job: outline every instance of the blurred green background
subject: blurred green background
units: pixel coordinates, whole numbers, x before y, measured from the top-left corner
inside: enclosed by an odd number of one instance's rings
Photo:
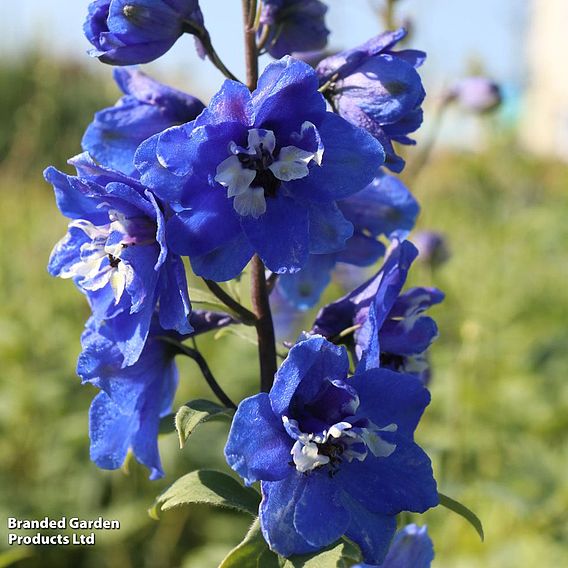
[[[486,542],[481,544],[473,530],[459,517],[441,507],[415,520],[428,524],[438,554],[433,566],[455,568],[565,567],[568,556],[568,446],[565,441],[568,424],[568,166],[527,157],[518,149],[511,133],[480,117],[486,143],[477,152],[438,152],[411,188],[423,206],[418,228],[438,229],[447,236],[453,257],[435,272],[417,263],[411,274],[411,284],[437,285],[447,293],[446,302],[432,311],[442,333],[432,350],[434,368],[433,401],[419,429],[418,440],[432,456],[441,490],[473,508],[485,524]],[[56,209],[50,188],[40,174],[49,163],[66,169],[65,160],[79,151],[79,141],[94,112],[118,99],[117,87],[75,65],[50,63],[34,53],[14,64],[0,67],[0,421],[0,566],[136,568],[174,567],[195,568],[214,566],[241,538],[251,520],[244,515],[197,506],[163,514],[158,523],[145,514],[155,496],[180,475],[202,466],[227,469],[221,458],[228,425],[214,422],[199,428],[182,451],[174,434],[161,437],[160,446],[167,478],[150,483],[145,469],[131,462],[127,472],[100,471],[88,460],[88,407],[96,389],[80,385],[74,371],[81,331],[89,312],[85,300],[70,283],[49,278],[45,268],[52,246],[65,232],[66,222]],[[62,516],[120,519],[122,530],[98,532],[96,547],[7,547],[5,517],[58,518]],[[232,335],[198,341],[219,380],[237,401],[255,391],[257,371],[254,346]],[[192,361],[179,360],[181,381],[177,402],[210,395]],[[331,299],[342,291],[337,283],[326,294]]]

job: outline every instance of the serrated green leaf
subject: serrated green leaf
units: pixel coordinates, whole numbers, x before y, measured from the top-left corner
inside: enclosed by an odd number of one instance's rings
[[[283,565],[283,568],[348,568],[360,561],[360,554],[358,549],[351,543],[343,539],[322,552],[308,555],[299,555],[288,558]]]
[[[475,513],[461,503],[441,493],[438,493],[441,505],[463,517],[465,519],[471,524],[478,534],[482,542],[484,541],[484,533],[482,523]]]
[[[253,489],[244,487],[232,477],[224,473],[213,470],[199,470],[190,473],[178,479],[157,498],[153,506],[148,512],[152,518],[158,519],[160,510],[165,511],[180,506],[199,503],[215,506],[233,508],[253,515],[257,514],[261,496]]]
[[[208,400],[198,399],[189,402],[182,406],[176,414],[174,421],[180,444],[180,448],[183,448],[187,440],[194,430],[198,425],[215,417],[219,418],[224,417],[229,418],[229,414],[231,410]]]
[[[258,518],[257,518],[249,530],[243,541],[228,554],[219,566],[219,568],[279,568],[278,556],[270,550],[262,535]]]

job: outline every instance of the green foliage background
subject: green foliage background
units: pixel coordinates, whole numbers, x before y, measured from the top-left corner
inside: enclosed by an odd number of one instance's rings
[[[460,518],[440,507],[416,520],[429,524],[437,555],[434,566],[453,568],[505,568],[562,566],[568,555],[568,504],[566,431],[568,424],[568,168],[563,164],[539,161],[522,154],[510,135],[493,130],[490,144],[477,154],[438,154],[412,188],[424,208],[418,226],[444,231],[454,252],[452,260],[435,272],[417,264],[410,283],[441,286],[448,300],[433,311],[442,335],[433,348],[433,400],[417,436],[433,458],[441,490],[473,508],[484,522],[486,542],[481,544],[473,530]],[[41,170],[50,163],[64,169],[66,158],[79,151],[79,140],[94,111],[117,99],[115,87],[75,66],[51,64],[34,55],[14,66],[0,66],[0,512],[0,567],[14,564],[23,568],[98,567],[108,568],[213,567],[243,536],[251,520],[244,515],[197,506],[163,514],[158,523],[145,514],[155,496],[178,477],[198,467],[227,468],[220,459],[228,425],[214,421],[199,428],[181,451],[175,435],[164,436],[160,443],[167,478],[149,483],[146,471],[132,461],[127,472],[99,471],[88,458],[88,408],[95,389],[81,385],[74,372],[82,327],[89,313],[86,303],[70,282],[52,280],[44,269],[53,244],[65,233],[66,221],[56,210],[50,187],[41,178]],[[98,532],[96,547],[7,547],[6,518],[58,518],[64,516],[119,519],[121,530]],[[239,400],[255,390],[257,374],[254,345],[231,335],[199,341],[215,372],[232,397]],[[181,386],[177,402],[210,396],[192,362],[180,359]],[[330,299],[342,291],[336,284],[327,292]]]

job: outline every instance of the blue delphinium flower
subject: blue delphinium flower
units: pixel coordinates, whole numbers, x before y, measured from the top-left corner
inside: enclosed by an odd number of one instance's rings
[[[366,562],[377,563],[382,561],[395,530],[395,515],[404,510],[422,512],[439,503],[429,458],[413,440],[413,433],[430,398],[429,393],[416,378],[381,369],[357,372],[349,378],[349,360],[345,348],[333,345],[319,335],[300,340],[291,350],[277,373],[270,393],[260,393],[241,402],[235,415],[225,450],[226,461],[249,484],[261,480],[262,498],[259,515],[263,534],[271,549],[284,556],[317,551],[345,535],[360,546]]]
[[[426,526],[420,527],[414,524],[409,524],[396,533],[383,563],[378,566],[374,567],[368,564],[357,564],[352,568],[430,568],[434,557],[434,553],[433,544],[428,534]]]
[[[270,27],[269,35],[266,42],[267,50],[273,57],[278,58],[297,52],[305,52],[323,49],[326,45],[329,31],[326,27],[324,19],[328,7],[319,0],[263,0],[260,18],[259,37],[266,33],[266,27]]]
[[[88,14],[83,27],[85,35],[94,48],[89,53],[94,57],[98,57],[102,62],[114,65],[130,65],[150,62],[167,52],[184,32],[196,34],[196,27],[203,28],[203,17],[197,0],[95,0],[89,5]]]
[[[114,79],[125,95],[112,107],[104,109],[96,113],[94,120],[88,127],[82,141],[82,147],[99,163],[129,175],[138,176],[138,172],[134,166],[134,155],[141,142],[153,135],[175,125],[194,120],[204,108],[203,103],[192,96],[157,82],[139,70],[130,68],[118,68],[114,70]]]
[[[188,320],[190,305],[184,268],[180,257],[168,251],[165,239],[165,223],[163,211],[152,194],[133,179],[95,164],[85,153],[69,161],[77,170],[77,176],[67,175],[51,167],[46,170],[45,177],[54,187],[57,204],[62,213],[71,219],[67,234],[55,247],[50,258],[48,269],[52,275],[72,279],[81,291],[86,294],[96,321],[113,328],[118,350],[124,355],[124,367],[137,361],[145,342],[154,308],[159,303],[159,319],[162,327],[189,334],[192,328]]]
[[[346,199],[337,202],[346,219],[354,225],[353,236],[347,240],[345,249],[339,252],[330,254],[311,254],[305,267],[298,273],[279,276],[277,286],[289,302],[300,309],[308,309],[317,304],[322,293],[331,280],[331,272],[338,262],[363,267],[369,266],[377,262],[384,254],[385,248],[379,237],[395,238],[405,238],[414,226],[420,207],[413,196],[399,179],[381,172],[366,188]]]
[[[177,386],[178,378],[174,357],[177,352],[174,346],[160,338],[164,337],[179,340],[187,337],[162,329],[159,323],[159,318],[155,315],[152,321],[148,337],[139,359],[131,366],[124,367],[124,356],[118,348],[115,328],[104,324],[98,325],[94,317],[89,320],[82,338],[83,350],[79,358],[77,372],[83,382],[92,384],[101,390],[91,404],[90,415],[91,459],[102,469],[115,469],[121,467],[130,448],[138,461],[151,469],[151,480],[163,476],[158,449],[158,431],[160,419],[169,413]],[[190,316],[193,336],[234,323],[231,317],[221,313],[196,310]]]
[[[362,360],[366,368],[381,367],[416,375],[425,383],[429,377],[429,367],[426,355],[427,349],[439,333],[433,318],[422,315],[425,310],[443,300],[444,296],[442,292],[434,288],[417,287],[401,293],[409,269],[417,254],[417,250],[410,242],[394,240],[389,253],[378,273],[349,294],[322,308],[315,321],[312,332],[330,338],[336,338],[345,330],[353,329],[343,340],[353,349],[356,360]]]
[[[372,136],[327,110],[314,70],[305,63],[286,57],[269,65],[259,79],[258,88],[251,94],[243,84],[227,80],[209,106],[194,122],[172,128],[145,141],[138,150],[136,158],[142,181],[164,200],[178,203],[177,212],[168,223],[168,242],[175,252],[189,256],[196,274],[217,281],[227,280],[237,276],[256,251],[270,270],[277,273],[296,272],[304,266],[310,253],[328,253],[341,250],[354,229],[335,203],[364,188],[373,179],[384,158],[381,146]]]
[[[407,135],[418,129],[422,122],[423,114],[421,107],[425,94],[419,74],[416,70],[425,60],[425,53],[413,50],[391,51],[395,44],[404,38],[407,32],[402,28],[396,31],[386,32],[357,47],[326,58],[319,63],[316,69],[322,84],[330,82],[325,94],[333,107],[340,115],[356,125],[367,129],[381,142],[386,152],[386,167],[396,172],[402,171],[405,161],[397,155],[392,145],[393,141],[402,144],[415,144]]]
[[[89,426],[91,442],[91,459],[100,467],[106,469],[116,469],[122,466],[130,449],[137,460],[151,470],[150,479],[156,479],[164,475],[158,451],[158,433],[160,418],[170,412],[178,381],[177,370],[174,361],[175,350],[170,344],[156,338],[168,334],[155,323],[137,362],[124,368],[124,358],[117,346],[117,339],[112,326],[100,325],[91,317],[82,338],[83,351],[79,359],[77,371],[82,380],[98,387],[101,391],[93,400],[90,410]]]

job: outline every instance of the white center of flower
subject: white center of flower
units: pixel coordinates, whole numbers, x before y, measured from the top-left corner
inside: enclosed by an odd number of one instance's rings
[[[273,131],[261,129],[249,129],[247,147],[244,148],[231,141],[228,148],[230,156],[217,166],[215,181],[227,189],[227,198],[234,198],[233,205],[239,215],[257,218],[266,212],[266,197],[274,197],[281,183],[303,178],[309,174],[308,164],[313,160],[316,164],[321,165],[323,150],[320,144],[316,151],[310,152],[291,145],[276,150],[276,140]],[[319,141],[317,130],[313,124],[307,122],[302,125],[302,132],[291,135],[291,139],[300,141],[309,137]]]
[[[354,427],[348,422],[338,422],[320,434],[306,433],[301,432],[297,421],[283,415],[282,420],[287,431],[296,441],[292,448],[291,453],[296,470],[301,473],[308,472],[328,464],[334,469],[341,461],[351,462],[355,459],[362,462],[367,456],[369,451],[376,457],[389,457],[395,450],[397,446],[382,439],[377,432],[395,432],[398,428],[396,424],[391,424],[380,429],[372,423],[366,428]]]
[[[133,223],[118,211],[110,210],[109,215],[110,223],[102,226],[96,226],[89,221],[81,219],[72,221],[69,225],[69,229],[74,228],[80,229],[91,239],[80,246],[80,259],[67,269],[61,272],[60,277],[65,278],[80,278],[79,285],[84,289],[90,291],[100,290],[110,282],[115,300],[115,305],[119,302],[127,286],[132,282],[134,275],[133,268],[120,257],[127,247],[141,242],[131,236]],[[111,242],[110,236],[117,233],[122,235],[118,242]],[[64,245],[70,238],[69,232],[58,246]]]

